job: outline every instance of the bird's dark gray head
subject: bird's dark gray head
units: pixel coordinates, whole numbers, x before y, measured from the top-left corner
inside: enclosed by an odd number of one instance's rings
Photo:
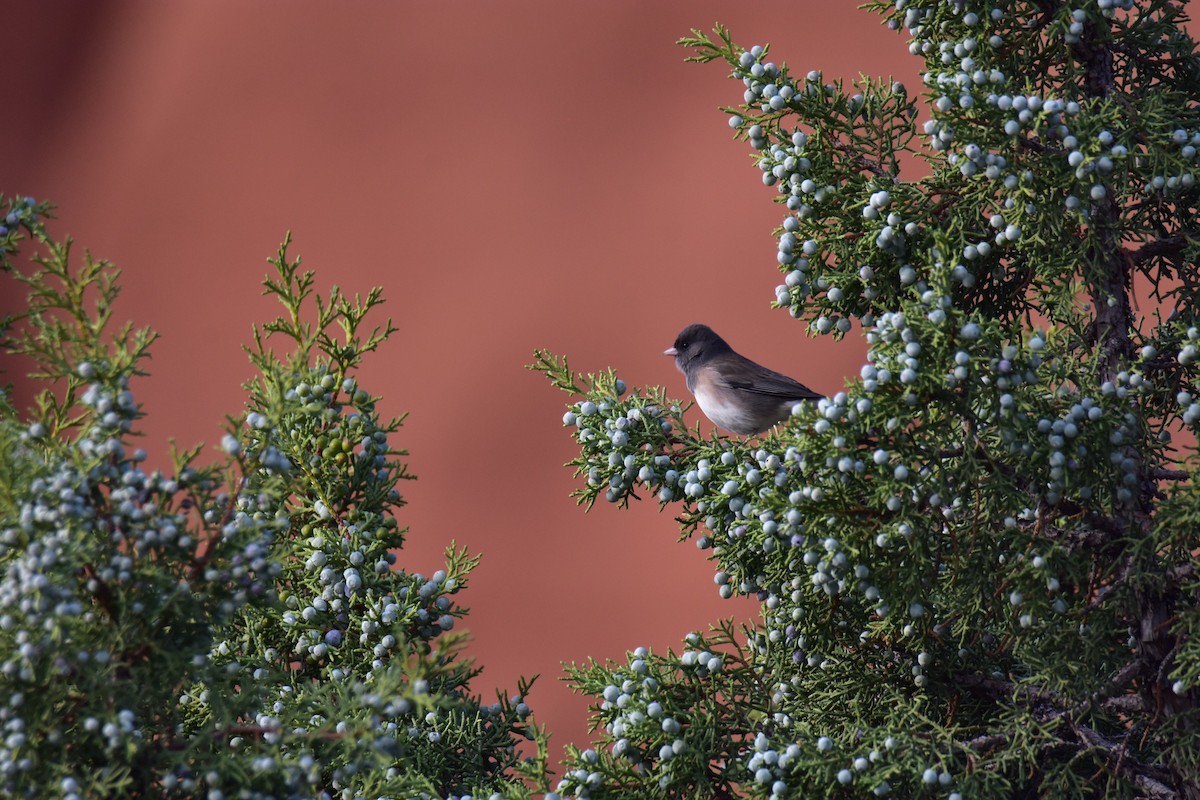
[[[706,359],[721,353],[732,352],[732,348],[717,334],[705,324],[694,323],[686,327],[678,334],[672,347],[665,350],[663,354],[674,356],[677,368],[686,373],[689,365],[701,359]]]

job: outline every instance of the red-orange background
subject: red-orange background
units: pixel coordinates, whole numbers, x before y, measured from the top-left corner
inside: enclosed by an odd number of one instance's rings
[[[635,646],[678,647],[683,635],[729,614],[755,611],[719,600],[703,553],[676,541],[677,525],[648,502],[625,514],[604,506],[585,516],[567,495],[576,484],[562,465],[574,451],[560,420],[566,398],[524,367],[538,346],[569,355],[577,370],[615,366],[631,385],[662,384],[681,397],[684,382],[661,352],[686,322],[707,321],[747,355],[830,392],[859,368],[862,346],[810,340],[786,313],[768,309],[776,282],[772,229],[783,216],[717,107],[739,103],[742,90],[720,65],[687,65],[676,38],[721,19],[743,45],[771,42],[775,59],[834,77],[892,74],[916,88],[918,64],[903,39],[845,0],[746,3],[688,2],[325,3],[210,0],[111,3],[80,0],[6,7],[6,119],[0,129],[0,191],[53,199],[60,207],[55,230],[123,268],[124,293],[116,314],[161,331],[147,378],[133,387],[146,412],[144,447],[163,465],[168,440],[218,442],[223,415],[241,411],[250,323],[276,314],[258,290],[266,265],[287,229],[324,290],[334,283],[353,293],[381,284],[400,332],[360,375],[388,414],[411,413],[397,438],[420,480],[404,487],[409,504],[398,516],[412,531],[401,564],[432,573],[452,539],[484,557],[465,594],[473,654],[484,668],[477,690],[514,689],[519,675],[542,674],[529,702],[560,745],[586,741],[586,704],[560,682],[562,660],[618,658]]]

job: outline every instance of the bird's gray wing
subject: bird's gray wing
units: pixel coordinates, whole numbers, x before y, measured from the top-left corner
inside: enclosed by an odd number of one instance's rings
[[[825,396],[787,376],[760,366],[754,371],[753,378],[729,378],[723,375],[718,378],[718,382],[730,388],[756,395],[778,398],[782,400],[816,400]]]

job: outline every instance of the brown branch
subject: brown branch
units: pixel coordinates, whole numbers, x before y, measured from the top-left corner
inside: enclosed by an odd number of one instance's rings
[[[1007,734],[1001,734],[987,734],[979,736],[965,742],[959,743],[962,747],[979,752],[986,752],[1006,745],[1011,737]]]
[[[1169,572],[1170,578],[1177,584],[1181,583],[1186,580],[1191,579],[1195,577],[1195,566],[1191,563],[1184,563],[1172,568]]]
[[[1102,606],[1115,591],[1125,585],[1132,572],[1133,562],[1130,557],[1126,557],[1118,577],[1111,583],[1100,589],[1084,609],[1084,616]]]
[[[1121,695],[1103,700],[1100,705],[1105,711],[1125,715],[1144,713],[1150,710],[1142,697],[1135,695]]]
[[[977,675],[962,675],[955,678],[958,684],[970,689],[977,689],[994,697],[1006,698],[1023,701],[1030,704],[1041,703],[1049,703],[1065,710],[1066,704],[1056,692],[1041,687],[1020,685],[1011,681]]]
[[[1172,780],[1169,771],[1158,765],[1142,763],[1136,760],[1127,758],[1127,749],[1124,743],[1118,744],[1114,741],[1085,725],[1077,724],[1074,729],[1080,740],[1091,748],[1102,752],[1118,774],[1125,774],[1150,798],[1177,798],[1181,795],[1164,781]]]
[[[1007,697],[1033,703],[1057,705],[1058,709],[1044,716],[1045,721],[1065,718],[1068,728],[1078,741],[1074,742],[1064,739],[1045,743],[1039,747],[1040,754],[1058,758],[1060,751],[1071,754],[1087,749],[1098,751],[1117,774],[1124,775],[1150,798],[1179,798],[1179,793],[1168,783],[1172,778],[1169,770],[1157,764],[1146,764],[1128,757],[1128,749],[1124,742],[1119,743],[1080,721],[1076,716],[1077,711],[1089,709],[1095,699],[1104,697],[1105,693],[1128,683],[1147,665],[1139,658],[1120,669],[1109,686],[1094,695],[1093,699],[1068,709],[1058,694],[1045,688],[1019,685],[1010,681],[974,675],[959,676],[959,685],[981,690],[995,697]],[[963,748],[982,755],[1007,744],[1013,736],[1009,733],[982,734],[959,745]],[[1136,695],[1102,701],[1114,710],[1145,711],[1144,706]]]
[[[1137,710],[1146,710],[1146,705],[1138,695],[1116,695],[1127,687],[1147,668],[1147,663],[1142,658],[1135,658],[1120,669],[1106,685],[1092,694],[1090,698],[1070,709],[1070,717],[1078,720],[1097,706],[1108,708],[1110,702],[1115,707],[1123,707],[1125,711],[1132,711],[1136,702]]]
[[[1090,550],[1098,550],[1110,539],[1109,534],[1094,528],[1066,528],[1052,525],[1048,525],[1043,531],[1048,537],[1065,541],[1068,547],[1073,550],[1081,547]]]
[[[1181,234],[1172,234],[1145,244],[1135,251],[1127,251],[1129,261],[1136,268],[1140,269],[1149,260],[1157,257],[1164,256],[1178,255],[1189,243],[1189,238]]]
[[[1060,153],[1062,148],[1051,148],[1044,144],[1040,140],[1025,137],[1021,137],[1017,141],[1018,146],[1023,149],[1027,149],[1039,154],[1049,152]]]
[[[92,595],[97,603],[110,619],[116,623],[120,622],[119,613],[112,590],[107,583],[100,576],[92,564],[86,562],[80,570],[83,576],[90,582],[94,582],[95,586]]]
[[[1070,727],[1078,742],[1073,742],[1061,739],[1044,743],[1038,748],[1039,756],[1054,758],[1073,756],[1083,750],[1097,750],[1111,765],[1115,773],[1124,775],[1143,792],[1145,797],[1163,800],[1179,798],[1180,794],[1167,783],[1171,778],[1169,771],[1159,765],[1145,764],[1129,757],[1124,743],[1118,744],[1086,725],[1076,724]],[[1012,734],[985,734],[964,742],[958,742],[960,747],[984,755],[993,750],[1007,745],[1012,738]]]
[[[851,145],[831,138],[830,142],[833,148],[859,167],[879,177],[887,178],[893,181],[897,181],[897,176],[887,171],[879,162],[867,158],[860,153],[853,151]]]
[[[1029,704],[1050,704],[1060,709],[1050,717],[1066,716],[1079,719],[1097,706],[1103,704],[1130,684],[1148,666],[1145,660],[1137,658],[1123,666],[1105,686],[1095,692],[1087,700],[1071,705],[1056,692],[1042,687],[1018,684],[1012,681],[978,675],[963,675],[955,677],[958,684],[969,689],[978,689],[994,697],[1011,699]],[[1130,705],[1119,700],[1115,705]]]

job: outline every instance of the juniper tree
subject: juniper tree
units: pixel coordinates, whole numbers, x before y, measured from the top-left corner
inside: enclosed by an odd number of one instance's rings
[[[155,334],[110,324],[119,283],[113,266],[88,256],[74,264],[70,242],[50,238],[43,221],[49,207],[29,199],[1,198],[0,267],[28,291],[28,306],[3,324],[5,350],[32,358],[42,390],[28,414],[0,394],[0,793],[7,797],[49,798],[524,797],[545,779],[545,742],[520,695],[487,704],[469,690],[478,670],[461,657],[458,598],[477,559],[452,545],[445,566],[428,577],[394,566],[405,534],[393,514],[403,503],[396,484],[410,476],[393,439],[401,421],[380,417],[377,397],[359,383],[360,361],[396,331],[392,324],[369,328],[364,320],[382,300],[379,290],[351,299],[335,288],[325,298],[313,292],[314,277],[280,249],[264,286],[285,308],[280,317],[256,330],[249,355],[259,374],[249,383],[246,411],[231,418],[216,464],[197,447],[173,454],[170,470],[146,469],[146,453],[132,445],[142,411],[132,394]],[[23,269],[17,255],[33,239],[35,269]]]
[[[741,630],[727,622],[688,637],[679,653],[632,652],[626,661],[573,667],[573,685],[595,697],[596,748],[572,751],[560,792],[571,797],[1199,797],[1200,789],[1199,496],[1194,484],[1200,332],[1196,155],[1200,140],[1200,67],[1181,3],[1123,0],[1004,2],[898,0],[869,3],[925,63],[921,93],[889,80],[832,81],[770,61],[766,46],[741,48],[722,27],[681,40],[696,61],[726,63],[744,90],[744,104],[725,110],[782,207],[776,260],[784,277],[774,300],[811,335],[866,336],[868,359],[834,396],[795,408],[791,419],[756,439],[726,438],[685,426],[683,405],[655,387],[626,393],[615,372],[575,375],[565,360],[542,351],[535,366],[576,397],[564,419],[578,443],[579,501],[626,503],[643,493],[678,512],[683,533],[712,559],[718,592],[761,600],[761,619]]]

